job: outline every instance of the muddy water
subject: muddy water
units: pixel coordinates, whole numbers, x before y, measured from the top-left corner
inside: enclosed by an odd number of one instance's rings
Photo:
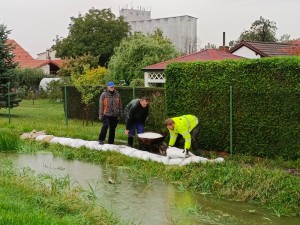
[[[11,158],[14,164],[19,170],[28,167],[40,174],[50,174],[55,177],[62,177],[69,176],[74,186],[80,186],[86,190],[90,195],[95,197],[99,205],[103,205],[110,210],[118,214],[124,220],[133,220],[136,224],[151,225],[166,225],[173,224],[178,225],[207,224],[230,225],[234,224],[249,225],[260,224],[293,225],[300,224],[300,218],[280,218],[276,217],[270,213],[248,204],[237,202],[233,202],[217,199],[212,196],[194,194],[172,184],[164,182],[155,178],[149,183],[139,181],[131,175],[127,168],[108,168],[104,165],[97,165],[76,160],[64,160],[54,156],[50,153],[42,152],[35,155],[19,154],[1,154],[0,157],[7,157]]]

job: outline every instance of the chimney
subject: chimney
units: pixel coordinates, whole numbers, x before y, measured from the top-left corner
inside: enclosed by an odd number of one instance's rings
[[[223,45],[221,46],[219,46],[219,50],[229,53],[229,46],[226,46],[225,43],[225,32],[223,32]]]
[[[47,49],[46,52],[46,60],[51,60],[49,49]]]

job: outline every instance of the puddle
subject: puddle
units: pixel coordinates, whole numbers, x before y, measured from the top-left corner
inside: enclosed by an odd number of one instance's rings
[[[290,218],[279,218],[274,216],[269,212],[256,208],[252,205],[238,202],[232,202],[192,193],[188,191],[180,191],[180,188],[172,184],[164,182],[158,179],[154,179],[149,183],[141,182],[134,179],[126,168],[108,168],[104,165],[98,165],[76,160],[65,160],[61,158],[52,156],[52,153],[40,152],[35,155],[21,154],[0,154],[0,157],[9,157],[13,162],[16,168],[21,170],[25,167],[29,167],[37,173],[50,174],[55,177],[62,177],[69,176],[74,186],[78,185],[90,192],[96,197],[96,202],[119,215],[124,220],[133,220],[136,224],[151,225],[167,225],[171,224],[178,225],[208,224],[229,225],[235,224],[242,225],[262,225],[260,224],[293,225],[300,224],[300,219],[294,217]]]

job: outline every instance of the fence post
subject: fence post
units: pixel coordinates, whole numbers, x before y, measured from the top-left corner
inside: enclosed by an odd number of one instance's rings
[[[11,118],[10,107],[11,109],[10,104],[10,82],[8,82],[7,86],[8,84],[8,93],[7,91],[8,95],[8,110],[9,124],[11,123]]]
[[[233,101],[232,90],[232,86],[230,86],[230,155],[232,155],[233,151]]]
[[[133,85],[133,99],[135,99],[135,85]]]
[[[64,95],[65,109],[65,115],[66,127],[68,130],[68,118],[67,109],[68,111],[67,104],[67,89],[65,84],[64,86]]]

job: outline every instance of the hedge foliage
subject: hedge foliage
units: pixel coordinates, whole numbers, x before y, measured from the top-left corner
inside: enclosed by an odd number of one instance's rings
[[[274,57],[270,58],[198,62],[188,63],[170,63],[165,70],[166,82],[165,86],[167,111],[167,116],[177,116],[185,114],[194,114],[199,118],[202,128],[200,140],[203,149],[220,150],[229,150],[230,130],[230,86],[232,86],[233,122],[233,141],[234,153],[239,153],[270,157],[281,156],[285,158],[300,158],[300,57]]]
[[[163,122],[165,119],[166,112],[165,111],[165,103],[164,88],[155,88],[133,87],[128,87],[121,86],[115,88],[120,94],[121,96],[123,112],[124,112],[125,107],[132,99],[139,98],[145,96],[150,99],[150,108],[149,117],[147,120],[145,129],[148,130],[160,132],[164,131],[163,128]],[[81,95],[77,89],[73,86],[67,86],[66,89],[67,114],[68,118],[83,119],[85,106],[82,102]],[[98,120],[99,104],[99,98],[102,92],[106,87],[103,86],[98,88],[101,89],[98,95],[95,95],[90,106],[88,114],[88,118],[91,120]],[[122,117],[120,121],[124,123],[124,118]],[[63,87],[63,91],[65,90]]]

